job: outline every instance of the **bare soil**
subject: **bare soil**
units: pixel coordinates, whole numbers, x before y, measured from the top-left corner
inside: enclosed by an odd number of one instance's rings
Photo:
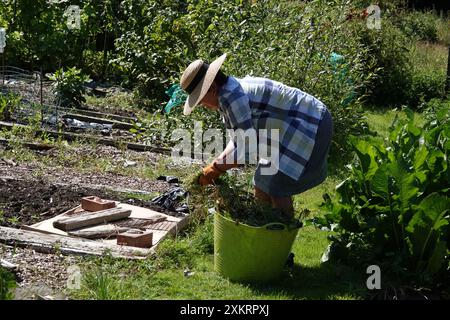
[[[21,225],[30,225],[51,218],[79,205],[82,197],[94,195],[104,199],[109,199],[143,207],[168,214],[176,216],[179,214],[154,205],[147,200],[141,200],[129,197],[128,193],[123,193],[111,191],[77,186],[76,184],[66,186],[56,185],[42,179],[36,180],[10,180],[0,179],[0,221],[0,226],[17,227]],[[165,189],[169,190],[170,184],[159,181],[156,183],[168,185]]]

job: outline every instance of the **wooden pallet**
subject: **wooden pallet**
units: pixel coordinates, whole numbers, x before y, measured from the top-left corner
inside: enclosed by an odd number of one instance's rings
[[[28,247],[38,252],[47,253],[59,253],[67,255],[102,255],[108,253],[117,258],[138,259],[143,259],[153,253],[155,249],[146,249],[122,246],[118,246],[113,244],[79,238],[70,237],[62,235],[19,229],[0,227],[0,242],[10,246]]]
[[[158,245],[167,237],[171,235],[175,235],[180,231],[186,227],[189,222],[189,216],[181,218],[171,216],[152,210],[126,204],[118,203],[117,208],[131,211],[128,223],[126,219],[86,228],[68,232],[58,229],[54,227],[54,222],[59,220],[68,218],[84,212],[80,206],[73,208],[62,214],[52,218],[30,226],[23,226],[19,233],[17,231],[5,230],[0,231],[0,242],[12,245],[16,245],[26,247],[30,246],[35,250],[41,252],[55,252],[52,249],[54,245],[63,241],[64,245],[64,250],[59,250],[64,254],[81,254],[100,255],[106,250],[110,251],[112,256],[135,259],[145,258],[147,256],[153,254]],[[153,233],[153,246],[149,249],[144,249],[117,245],[117,240],[113,237],[107,237],[104,239],[92,240],[79,237],[76,232],[87,233],[90,237],[89,232],[96,228],[114,226],[118,228],[126,226],[135,227],[134,223],[141,222],[146,219],[149,223],[138,226]],[[32,241],[26,241],[28,235]],[[133,254],[135,248],[137,251]],[[41,238],[39,241],[39,234]]]

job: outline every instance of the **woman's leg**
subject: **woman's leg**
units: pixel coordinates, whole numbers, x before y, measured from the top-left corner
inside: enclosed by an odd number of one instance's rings
[[[256,199],[263,203],[268,204],[272,204],[272,200],[271,196],[255,186],[255,191],[254,195]]]
[[[293,218],[294,216],[294,211],[292,197],[273,197],[263,191],[255,186],[255,198],[262,202],[267,204],[271,204],[273,208],[281,209],[284,215],[289,218]]]
[[[272,202],[272,206],[275,208],[281,209],[284,215],[289,218],[293,218],[294,216],[294,210],[292,197],[271,197]]]

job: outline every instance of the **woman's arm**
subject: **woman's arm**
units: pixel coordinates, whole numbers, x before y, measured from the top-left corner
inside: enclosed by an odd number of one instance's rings
[[[213,162],[218,170],[225,172],[226,171],[233,168],[239,167],[240,165],[235,162],[233,158],[234,158],[235,148],[233,141],[230,141],[223,152],[216,158]]]

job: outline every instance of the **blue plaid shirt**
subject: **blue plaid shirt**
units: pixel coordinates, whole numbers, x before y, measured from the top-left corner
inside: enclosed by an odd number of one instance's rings
[[[248,76],[242,79],[238,79],[230,76],[227,82],[221,89],[219,93],[219,109],[227,129],[253,129],[257,130],[262,129],[279,129],[279,166],[278,170],[296,180],[302,175],[311,155],[314,146],[319,123],[326,109],[325,105],[314,97],[298,89],[290,87],[278,82],[263,78],[257,78]]]

